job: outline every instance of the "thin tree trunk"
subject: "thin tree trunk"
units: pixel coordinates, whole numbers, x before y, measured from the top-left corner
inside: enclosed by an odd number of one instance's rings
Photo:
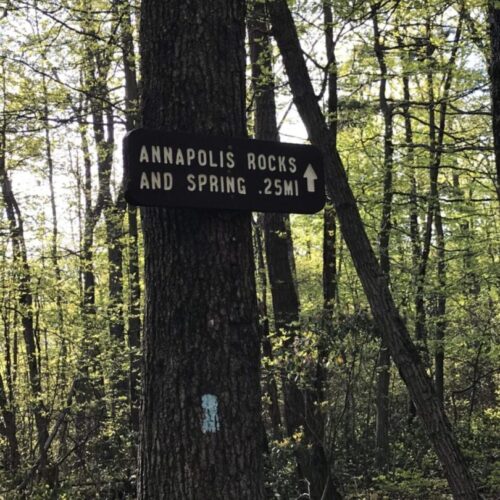
[[[326,365],[329,353],[329,346],[334,334],[334,327],[333,322],[335,306],[339,304],[338,285],[337,252],[337,226],[335,209],[328,195],[323,214],[323,267],[322,271],[323,287],[323,322],[324,330],[321,334],[318,345],[318,358],[316,372],[316,381],[315,388],[317,401],[321,405],[325,400],[327,373]],[[331,0],[324,0],[323,5],[323,18],[325,34],[325,47],[327,59],[327,87],[328,97],[327,104],[329,128],[331,132],[331,146],[337,148],[338,114],[338,69],[335,50],[336,50],[333,29],[333,17]],[[332,486],[331,490],[325,489],[321,498],[326,499],[331,497],[342,498],[332,480]],[[331,450],[326,454],[330,469],[333,470],[334,457],[332,455],[336,445],[335,440],[330,443]],[[325,427],[324,416],[322,416],[321,424],[323,440],[325,439]]]
[[[391,221],[393,190],[392,179],[394,146],[393,145],[393,109],[387,99],[387,80],[388,70],[385,58],[384,47],[378,21],[378,12],[380,4],[372,7],[372,16],[374,36],[374,48],[380,71],[380,84],[379,93],[380,109],[384,122],[384,174],[383,187],[382,214],[379,232],[379,251],[380,269],[390,283],[390,264],[389,247],[391,231]],[[376,439],[375,447],[376,465],[381,469],[387,466],[389,458],[389,405],[390,367],[391,363],[389,350],[383,335],[377,361],[376,427]]]
[[[67,350],[66,337],[64,329],[63,292],[64,294],[62,275],[58,254],[59,234],[57,210],[54,183],[54,165],[52,149],[52,144],[49,126],[49,106],[47,85],[45,75],[43,75],[42,80],[44,119],[44,133],[48,180],[49,184],[52,230],[50,252],[54,272],[55,284],[55,293],[58,337],[61,339],[60,352],[58,358],[57,381],[56,392],[61,392],[66,390],[67,373]]]
[[[19,447],[17,437],[17,431],[16,414],[14,410],[14,405],[12,399],[8,399],[7,394],[1,373],[0,374],[0,412],[4,423],[0,422],[0,435],[4,436],[8,444],[4,457],[5,457],[3,463],[5,467],[10,473],[14,473],[18,470],[20,463],[20,458]]]
[[[436,128],[434,113],[434,97],[432,72],[428,75],[429,93],[429,102],[430,152],[432,156],[431,175],[431,197],[429,203],[429,209],[434,211],[434,225],[436,232],[437,260],[437,271],[438,287],[436,295],[435,315],[436,319],[435,338],[436,342],[435,363],[435,379],[436,391],[441,404],[444,404],[444,343],[446,324],[446,279],[445,242],[439,195],[439,186],[438,181],[443,149],[446,124],[446,119],[452,81],[462,33],[462,26],[464,18],[465,7],[462,3],[457,27],[449,60],[447,66],[448,68],[443,79],[443,94],[440,100],[439,111],[439,121]],[[431,45],[429,32],[428,48]]]
[[[110,186],[114,144],[114,132],[113,113],[111,108],[108,104],[104,113],[102,107],[102,101],[108,97],[108,92],[104,85],[96,85],[91,95],[96,96],[91,99],[91,109],[95,143],[98,153],[99,196],[102,201],[102,211],[104,215],[106,230],[106,242],[108,257],[108,319],[111,338],[119,342],[123,342],[124,336],[124,323],[122,306],[123,300],[122,269],[122,246],[121,241],[122,231],[121,227],[123,216],[122,210],[113,203]],[[98,82],[105,78],[107,73],[101,69],[99,76],[94,75]]]
[[[417,197],[417,183],[414,160],[414,150],[413,131],[410,110],[410,81],[408,75],[403,75],[403,100],[402,109],[405,127],[405,144],[408,152],[407,157],[407,162],[411,169],[409,205],[410,233],[413,265],[412,270],[413,281],[415,292],[414,298],[415,310],[415,337],[417,341],[417,348],[423,351],[421,343],[425,335],[425,325],[426,319],[424,297],[424,278],[421,258],[422,260]],[[415,406],[410,399],[408,410],[408,425],[412,425],[415,415]],[[398,37],[398,42],[402,45],[402,40]]]
[[[403,97],[402,112],[404,121],[405,135],[405,146],[407,153],[405,159],[408,166],[411,170],[410,179],[409,213],[411,248],[411,252],[413,263],[412,273],[414,278],[415,296],[415,324],[422,324],[425,320],[425,311],[423,308],[423,290],[421,287],[421,281],[418,272],[418,266],[421,256],[421,248],[418,211],[417,194],[417,181],[415,171],[415,164],[413,132],[410,109],[410,82],[408,74],[404,74],[402,78],[403,88]],[[398,37],[398,43],[402,45],[402,40]],[[418,333],[415,337],[419,338]]]
[[[83,292],[82,303],[82,307],[85,319],[89,315],[95,315],[95,277],[93,265],[93,239],[94,229],[100,214],[102,208],[102,204],[97,204],[94,210],[92,203],[92,187],[91,164],[90,154],[86,126],[82,118],[79,127],[83,159],[84,175],[83,187],[84,199],[84,223],[82,247]],[[86,322],[86,329],[91,332],[93,331],[92,325]]]
[[[25,241],[23,221],[19,207],[7,172],[5,150],[6,152],[6,124],[4,120],[0,134],[0,182],[10,233],[14,266],[19,274],[18,281],[19,304],[22,317],[22,328],[26,352],[28,369],[28,375],[32,400],[30,406],[34,416],[37,435],[37,445],[41,451],[39,472],[41,481],[46,481],[48,477],[48,459],[47,454],[43,452],[45,442],[48,436],[48,425],[43,398],[43,393],[39,365],[37,361],[37,351],[33,312],[33,298],[31,286],[31,276]]]
[[[326,201],[323,217],[323,310],[326,332],[329,337],[332,333],[332,322],[335,302],[337,298],[337,267],[336,263],[337,255],[336,242],[337,232],[335,211],[330,199]],[[323,12],[325,28],[325,44],[327,59],[328,105],[328,125],[331,132],[332,147],[336,148],[337,142],[338,100],[337,92],[338,88],[337,66],[333,33],[333,14],[330,0],[325,0],[323,4]]]
[[[393,358],[416,406],[428,435],[442,464],[451,489],[456,498],[472,499],[479,498],[478,494],[462,453],[423,364],[411,340],[407,329],[396,308],[385,277],[380,268],[367,236],[341,161],[337,151],[332,149],[329,141],[330,133],[318,105],[301,50],[293,19],[285,0],[273,0],[268,3],[274,32],[284,61],[296,105],[308,131],[312,143],[319,147],[323,153],[326,170],[327,186],[335,204],[342,231],[369,303],[378,329],[385,338]]]
[[[129,385],[130,413],[132,431],[139,432],[140,389],[139,384],[140,362],[140,343],[141,321],[141,301],[138,240],[138,229],[137,208],[129,205],[127,207],[129,236],[128,243],[129,265],[129,296],[128,341],[130,352]]]
[[[434,313],[437,318],[435,335],[436,345],[436,352],[434,357],[435,367],[435,382],[437,395],[442,405],[444,394],[444,340],[446,323],[444,317],[446,310],[446,296],[444,288],[446,283],[445,270],[445,245],[440,206],[438,181],[441,162],[449,94],[451,88],[452,78],[460,41],[465,10],[464,4],[462,4],[452,49],[443,81],[443,94],[440,99],[439,114],[439,122],[436,123],[434,80],[433,53],[434,49],[431,39],[431,22],[429,18],[426,22],[426,55],[429,62],[429,69],[427,73],[430,159],[429,176],[430,185],[427,212],[421,254],[419,250],[413,252],[419,254],[419,265],[416,280],[416,293],[415,297],[416,311],[415,328],[416,338],[420,345],[421,350],[427,352],[427,339],[424,289],[431,246],[433,224],[436,229],[436,237],[438,249],[438,261],[437,266],[439,288],[436,293],[436,305]],[[409,88],[407,76],[404,80],[405,101],[409,103]],[[407,130],[409,121],[409,104],[404,104],[405,121]],[[412,402],[410,408],[410,423],[415,413],[415,409]],[[417,238],[412,234],[413,247],[415,250]],[[416,225],[412,216],[412,232]],[[412,192],[416,186],[412,185]]]
[[[438,288],[436,300],[436,325],[435,340],[436,344],[435,359],[435,380],[436,392],[441,404],[444,404],[444,368],[445,356],[444,343],[446,324],[445,313],[446,315],[446,271],[444,231],[443,226],[440,205],[438,205],[435,216],[436,239],[437,253],[437,272]]]
[[[140,302],[141,297],[140,284],[137,208],[127,203],[128,229],[128,270],[129,286],[128,319],[128,341],[130,352],[129,383],[130,418],[133,432],[139,432],[139,388],[140,354],[141,309]],[[135,58],[135,52],[133,40],[133,30],[129,0],[115,0],[115,5],[120,20],[121,36],[121,43],[125,81],[126,130],[129,131],[138,126],[138,116],[139,96]]]
[[[495,158],[496,170],[496,193],[500,202],[500,3],[496,0],[489,0],[489,21],[491,46],[490,51],[490,65],[489,69],[491,89],[492,105],[492,118]]]
[[[264,256],[263,231],[263,217],[261,214],[254,230],[256,238],[257,266],[257,274],[259,278],[261,293],[261,298],[258,300],[259,304],[259,316],[260,336],[262,340],[262,353],[263,359],[267,359],[272,364],[274,356],[270,339],[269,324],[269,314],[267,304],[267,285],[266,266]],[[270,401],[269,410],[273,432],[273,438],[280,440],[283,438],[281,411],[279,405],[279,393],[277,384],[273,369],[265,375],[266,389]]]
[[[58,253],[59,236],[57,210],[54,183],[54,165],[52,149],[52,144],[49,126],[49,106],[47,85],[45,75],[42,78],[43,101],[44,117],[44,133],[48,180],[49,184],[51,214],[52,220],[52,234],[50,252],[54,272],[55,284],[55,294],[58,336],[61,343],[58,358],[56,385],[55,390],[56,394],[63,393],[66,389],[67,375],[67,350],[66,337],[64,328],[63,294],[64,292],[62,275]],[[54,466],[52,473],[53,482],[57,483],[59,474],[58,466]]]
[[[322,392],[324,382],[321,371],[316,371],[313,382],[317,391],[299,388],[291,373],[283,373],[282,379],[285,409],[284,413],[288,436],[293,437],[302,427],[304,434],[303,442],[297,443],[296,452],[299,474],[307,480],[311,499],[332,498],[340,498],[332,479],[323,444],[324,434],[324,425],[318,397]],[[275,321],[277,334],[284,337],[285,348],[290,352],[300,331],[299,300],[294,278],[293,246],[288,215],[265,213],[264,218],[265,246]],[[255,135],[257,139],[278,141],[279,137],[276,118],[273,71],[270,55],[272,49],[268,32],[267,19],[264,3],[255,2],[249,24],[249,34],[255,101]]]
[[[329,336],[333,334],[333,318],[336,300],[337,300],[338,279],[336,262],[337,258],[337,251],[336,242],[337,231],[335,215],[335,211],[329,199],[325,206],[323,217],[323,269],[322,273],[323,283],[323,314],[326,333]]]
[[[84,224],[81,246],[81,266],[83,278],[82,297],[82,311],[84,330],[82,341],[81,359],[75,385],[75,400],[78,405],[75,418],[77,440],[79,444],[76,449],[79,465],[83,467],[86,462],[86,444],[89,435],[96,433],[99,421],[104,413],[104,402],[100,400],[104,395],[104,386],[102,372],[99,361],[100,346],[96,340],[96,324],[95,283],[93,242],[95,226],[102,210],[102,202],[99,197],[94,208],[92,201],[92,188],[91,161],[87,133],[87,127],[84,121],[83,109],[76,112],[79,119],[79,129],[83,159],[83,170]],[[96,395],[97,405],[94,409],[90,404]]]
[[[435,116],[434,79],[433,69],[429,68],[427,75],[427,85],[429,94],[428,98],[429,144],[431,155],[429,171],[429,189],[428,204],[424,232],[422,240],[422,248],[419,262],[416,297],[417,302],[416,307],[417,312],[416,317],[415,333],[417,344],[421,350],[427,354],[427,336],[424,289],[431,246],[432,238],[432,230],[437,200],[438,200],[438,183],[439,163],[437,163],[435,154],[436,150],[436,120]],[[426,20],[426,56],[431,67],[432,56],[434,49],[431,42],[431,31],[430,20]],[[416,411],[410,408],[410,414]]]
[[[5,365],[7,381],[7,392],[3,380],[0,373],[0,409],[3,420],[3,426],[0,426],[0,434],[3,434],[8,444],[7,451],[5,455],[5,465],[7,470],[13,473],[17,471],[20,465],[20,458],[19,446],[17,436],[17,426],[16,409],[14,397],[14,386],[17,368],[17,361],[12,367],[11,338],[10,324],[8,308],[3,306],[8,304],[3,302],[2,305],[2,322],[4,326],[5,346]],[[2,120],[0,132],[0,180],[6,175],[6,130],[7,126],[5,109],[2,109]],[[6,92],[6,87],[5,68],[2,64],[2,94],[5,98]],[[17,346],[15,345],[15,351],[14,356],[17,357]],[[6,302],[10,299],[6,296],[5,300]],[[5,107],[5,99],[3,101]]]
[[[259,369],[260,350],[250,218],[250,214],[208,210],[169,209],[141,208],[145,253],[146,305],[144,339],[143,405],[141,411],[140,471],[138,497],[144,499],[262,498],[262,435]],[[244,38],[245,2],[241,0],[166,0],[162,2],[144,0],[141,5],[142,115],[144,127],[242,137],[246,136],[245,117],[245,67]]]
[[[84,76],[88,90],[94,140],[97,153],[98,180],[99,184],[97,204],[101,205],[105,223],[108,272],[108,299],[107,316],[110,336],[113,348],[111,363],[113,396],[111,400],[113,412],[119,405],[122,397],[126,397],[128,376],[123,371],[123,346],[125,342],[125,333],[123,299],[123,250],[122,246],[123,224],[125,206],[123,198],[118,194],[117,204],[113,200],[111,190],[111,178],[115,143],[114,132],[114,116],[108,85],[108,81],[112,58],[109,47],[86,38],[84,42]],[[82,22],[83,28],[89,33],[97,35],[93,20],[86,12]]]
[[[426,23],[427,47],[427,56],[429,63],[429,70],[427,74],[428,97],[429,133],[430,163],[429,171],[430,185],[430,189],[424,241],[424,245],[423,254],[426,256],[424,265],[427,266],[432,237],[432,226],[435,224],[437,216],[441,221],[440,214],[439,183],[438,183],[441,159],[441,150],[438,143],[438,125],[436,124],[435,109],[434,74],[434,68],[432,54],[433,49],[431,39],[430,19]],[[443,360],[443,358],[438,356],[438,352],[442,350],[442,345],[436,349],[434,359],[435,363]],[[442,395],[438,390],[439,384],[436,378],[435,382],[436,392],[441,404],[443,404]],[[444,252],[444,240],[441,240],[441,252],[438,253],[438,259]],[[422,276],[423,283],[425,278],[425,267]],[[438,290],[434,295],[441,295],[442,291]],[[436,375],[442,375],[442,371],[434,373]],[[444,116],[443,118],[443,132],[444,130]],[[438,262],[439,271],[441,269]],[[439,237],[436,235],[438,242]]]

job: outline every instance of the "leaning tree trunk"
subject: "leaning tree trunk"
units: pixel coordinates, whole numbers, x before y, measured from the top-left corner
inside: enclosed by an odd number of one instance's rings
[[[146,309],[144,339],[143,405],[141,410],[139,499],[189,499],[263,498],[262,475],[263,428],[260,415],[259,344],[250,213],[206,210],[152,208],[141,209],[145,254]],[[141,7],[142,117],[144,127],[238,137],[245,137],[245,2],[241,0],[163,0],[144,0]]]
[[[268,2],[275,37],[281,52],[297,107],[308,131],[312,143],[319,147],[323,154],[325,165],[327,186],[335,205],[343,234],[379,330],[384,337],[394,360],[415,404],[429,437],[442,464],[451,489],[456,498],[475,499],[479,496],[462,453],[423,364],[412,342],[407,329],[395,305],[385,277],[380,268],[363,225],[354,196],[348,183],[346,174],[337,151],[330,147],[330,133],[317,101],[303,56],[292,16],[285,0],[272,0]]]

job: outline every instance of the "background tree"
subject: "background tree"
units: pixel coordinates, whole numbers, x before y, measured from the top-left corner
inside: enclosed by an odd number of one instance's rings
[[[11,225],[4,196],[0,195],[0,497],[47,497],[66,497],[136,498],[138,416],[138,353],[144,296],[142,228],[135,209],[121,205],[121,140],[126,131],[138,125],[139,51],[139,3],[134,0],[51,1],[11,0],[0,4],[0,121],[6,136],[0,147],[2,161],[21,216],[32,303],[34,354],[42,391],[34,399],[23,327],[27,310],[21,299],[22,264],[13,252]],[[492,120],[494,103],[490,44],[493,1],[385,2],[298,0],[289,3],[315,97],[328,125],[328,143],[339,150],[370,244],[377,250],[388,194],[392,194],[388,255],[391,295],[434,383],[443,379],[442,401],[481,493],[487,498],[498,497],[497,431],[499,246],[497,174]],[[321,443],[341,495],[445,498],[451,494],[440,464],[420,421],[408,412],[408,391],[393,362],[389,368],[387,421],[390,430],[385,464],[376,456],[376,410],[380,336],[343,236],[336,226],[335,209],[312,215],[289,215],[294,255],[286,257],[299,305],[293,341],[285,348],[274,321],[273,296],[265,266],[281,264],[281,254],[258,237],[263,215],[254,215],[254,241],[257,255],[261,345],[266,355],[261,377],[264,431],[268,437],[264,463],[265,495],[289,498],[322,487],[306,483],[297,472],[297,446],[306,442],[304,431],[291,438],[280,424],[285,408],[280,372],[304,395],[317,393],[324,432],[307,443]],[[273,65],[276,123],[283,141],[307,142],[307,135],[297,110],[278,49],[272,39],[266,54]],[[386,128],[379,95],[385,73],[387,105],[392,109],[392,190],[383,191],[387,168],[385,149]],[[226,118],[219,114],[209,123],[190,110],[182,128],[224,134],[238,130],[213,126]],[[172,35],[186,32],[179,19],[190,18],[189,31],[198,32],[197,17],[181,9],[168,12]],[[110,241],[106,220],[116,223],[123,264],[110,268],[109,256],[116,241]],[[248,115],[248,130],[254,130],[254,95],[250,91],[246,109],[238,103],[240,116]],[[210,324],[206,320],[204,340],[216,350],[218,323]],[[38,403],[48,430],[41,449],[35,415]],[[207,97],[225,113],[230,94],[222,92]],[[110,296],[110,270],[121,276],[122,292]],[[193,101],[170,103],[180,117]],[[200,90],[196,91],[195,109],[206,109]],[[101,121],[104,134],[97,141],[93,126]],[[98,175],[107,156],[109,179]],[[224,69],[215,59],[210,61],[213,75]],[[204,359],[202,351],[192,351],[193,365]],[[372,12],[375,8],[380,37],[375,37]],[[378,43],[386,68],[381,69],[375,48]],[[108,213],[103,210],[103,188],[108,192]],[[200,225],[199,240],[214,228]],[[192,317],[180,309],[173,322]],[[111,325],[121,324],[119,336],[111,336]],[[188,304],[198,314],[200,308],[193,297]],[[117,219],[108,217],[115,208],[121,210]],[[252,85],[248,66],[246,85]],[[190,47],[205,46],[197,39]]]
[[[499,58],[500,48],[500,7],[497,1],[490,0],[489,5],[490,33],[491,46],[490,71],[491,86],[492,106],[493,132],[495,153],[496,171],[496,179],[497,193],[500,201],[500,193],[499,189],[500,181],[500,111],[499,107],[500,97],[500,62]]]
[[[477,498],[478,494],[448,420],[438,403],[427,375],[394,304],[385,277],[381,274],[357,210],[356,202],[347,181],[346,175],[337,151],[331,149],[328,139],[328,130],[320,110],[315,101],[314,91],[300,52],[300,46],[290,13],[285,3],[275,0],[269,4],[274,33],[283,56],[299,111],[308,129],[312,142],[320,147],[325,158],[327,187],[335,204],[343,232],[377,325],[386,342],[415,403],[445,471],[450,487],[456,496]]]
[[[321,407],[324,381],[321,375],[323,368],[309,374],[303,382],[304,388],[298,384],[296,374],[289,368],[292,363],[288,360],[282,369],[281,378],[284,400],[284,416],[287,434],[295,443],[295,451],[299,474],[306,484],[306,493],[312,498],[341,498],[334,483],[332,468],[324,448],[324,425]],[[301,334],[299,299],[294,276],[295,265],[289,215],[266,213],[263,218],[266,254],[276,333],[281,338],[285,357],[293,351]],[[249,26],[250,50],[255,108],[255,138],[265,140],[280,141],[276,120],[276,107],[274,95],[274,83],[272,59],[272,46],[270,40],[267,13],[264,4],[256,2],[250,15]],[[318,365],[323,361],[318,358]]]

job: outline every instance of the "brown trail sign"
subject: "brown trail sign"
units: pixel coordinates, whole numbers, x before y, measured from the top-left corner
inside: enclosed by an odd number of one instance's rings
[[[128,202],[134,205],[149,206],[201,208],[296,213],[314,213],[322,209],[325,202],[323,169],[321,152],[314,146],[296,144],[167,132],[160,129],[135,129],[124,138],[125,196]]]

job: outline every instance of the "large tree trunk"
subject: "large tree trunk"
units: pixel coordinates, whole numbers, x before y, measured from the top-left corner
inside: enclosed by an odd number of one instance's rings
[[[146,306],[144,340],[143,403],[141,417],[139,499],[263,498],[261,457],[263,449],[259,370],[259,344],[250,219],[249,213],[157,208],[141,209],[145,251]],[[244,36],[245,2],[241,0],[166,0],[162,2],[143,0],[141,8],[142,104],[143,126],[239,137],[245,137],[245,67]]]
[[[374,319],[388,346],[394,360],[415,404],[430,439],[442,464],[453,494],[456,498],[473,499],[479,497],[464,458],[445,414],[406,327],[396,308],[385,277],[381,270],[367,236],[341,160],[337,151],[331,148],[329,131],[319,107],[305,63],[292,17],[285,0],[268,1],[274,31],[286,68],[296,105],[308,131],[312,143],[319,147],[323,153],[326,171],[326,182],[336,208],[343,235],[350,252],[359,277],[370,305]]]

